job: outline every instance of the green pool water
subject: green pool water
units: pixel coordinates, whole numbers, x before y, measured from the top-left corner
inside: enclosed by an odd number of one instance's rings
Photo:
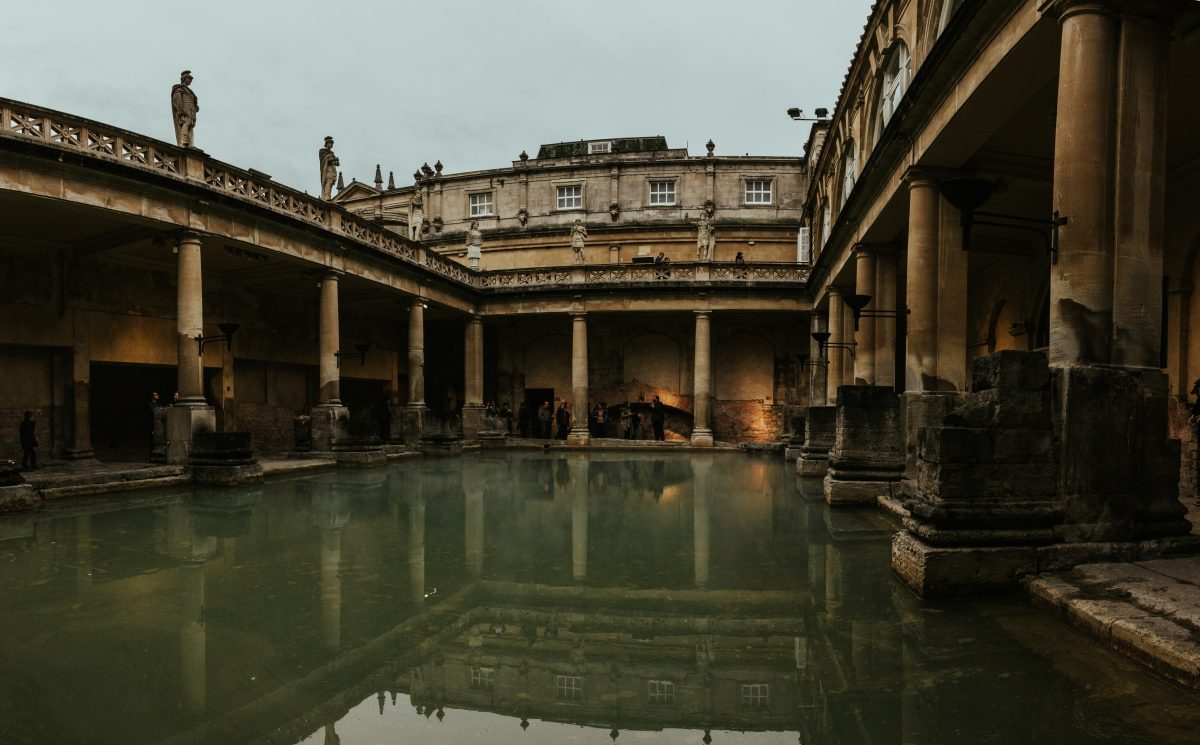
[[[1160,681],[1033,608],[1022,597],[921,603],[889,572],[889,542],[895,527],[874,510],[830,510],[821,500],[819,481],[799,480],[778,458],[730,453],[590,454],[485,451],[460,458],[409,460],[381,469],[340,471],[241,490],[198,489],[52,506],[33,516],[0,517],[0,743],[16,745],[250,743],[370,745],[400,743],[737,743],[1194,743],[1200,722],[1200,697]]]

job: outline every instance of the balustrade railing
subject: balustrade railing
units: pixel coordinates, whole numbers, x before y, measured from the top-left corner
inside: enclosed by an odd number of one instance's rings
[[[480,272],[477,287],[488,292],[513,292],[534,289],[575,288],[591,286],[632,286],[665,285],[676,283],[710,286],[803,286],[809,278],[808,266],[785,263],[734,263],[696,262],[698,263],[619,264],[496,270]]]

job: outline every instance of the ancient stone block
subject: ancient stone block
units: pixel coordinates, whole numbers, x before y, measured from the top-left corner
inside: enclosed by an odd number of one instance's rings
[[[1035,549],[1029,546],[1001,547],[934,547],[922,541],[907,531],[902,531],[893,538],[891,557],[893,570],[921,597],[986,593],[1013,587],[1021,576],[1031,573],[1036,568]]]
[[[872,503],[881,495],[890,495],[897,489],[902,467],[900,444],[899,399],[890,387],[870,386],[840,386],[834,444],[829,456],[829,470],[824,483],[825,498],[829,504]]]
[[[1012,350],[1006,350],[976,358],[972,361],[971,388],[974,393],[991,389],[1012,389],[1043,390],[1048,386],[1050,377],[1046,358],[1042,355]]]
[[[824,476],[828,468],[829,451],[834,446],[837,406],[810,406],[805,421],[805,437],[796,466],[797,473],[804,476]]]

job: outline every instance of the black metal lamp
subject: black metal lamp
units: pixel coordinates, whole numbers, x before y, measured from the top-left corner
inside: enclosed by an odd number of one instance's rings
[[[810,332],[811,337],[818,342],[820,353],[823,359],[826,357],[826,350],[832,348],[838,348],[848,350],[852,358],[855,353],[854,349],[856,345],[854,342],[830,342],[828,341],[832,334],[826,330],[820,332]]]
[[[240,324],[234,323],[222,323],[217,325],[222,334],[217,336],[205,337],[201,334],[194,337],[198,344],[198,355],[202,357],[206,343],[224,341],[227,343],[227,349],[232,352],[232,339],[235,332],[240,328]]]
[[[829,112],[827,108],[819,108],[815,109],[816,117],[804,117],[802,109],[795,107],[787,108],[787,113],[790,118],[796,121],[828,121]]]
[[[870,317],[883,317],[898,318],[898,310],[893,309],[889,310],[865,310],[866,306],[870,303],[872,296],[864,294],[847,294],[842,296],[845,303],[851,308],[854,322],[854,327],[855,331],[859,331],[859,320],[861,316]]]
[[[1052,263],[1056,265],[1058,258],[1058,228],[1068,223],[1068,219],[1055,210],[1049,220],[1008,214],[981,211],[977,209],[988,201],[997,190],[997,182],[976,177],[962,176],[945,179],[938,184],[942,196],[961,212],[962,240],[962,250],[970,250],[970,234],[972,225],[985,225],[1035,233],[1043,240]],[[977,220],[975,216],[983,216],[992,220]]]
[[[338,351],[334,353],[337,364],[340,368],[340,362],[342,357],[349,357],[358,356],[360,359],[360,364],[365,364],[365,358],[367,351],[371,348],[371,344],[359,343],[355,345],[356,352],[352,353]]]

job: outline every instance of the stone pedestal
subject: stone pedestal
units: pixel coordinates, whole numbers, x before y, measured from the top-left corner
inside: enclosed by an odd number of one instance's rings
[[[904,469],[900,485],[901,493],[910,497],[916,494],[917,466],[917,451],[918,433],[921,428],[941,425],[944,419],[962,399],[964,394],[953,392],[908,391],[901,395],[901,430],[903,439],[904,459]]]
[[[0,514],[12,512],[27,511],[35,509],[39,498],[33,486],[25,482],[24,478],[21,474],[18,466],[13,461],[2,461],[0,465]]]
[[[192,446],[193,436],[198,432],[216,432],[216,419],[214,407],[208,406],[178,405],[168,408],[165,415],[166,433],[166,462],[172,464],[184,464],[188,462]]]
[[[383,443],[373,422],[340,420],[337,434],[330,447],[338,466],[363,467],[371,467],[385,465],[387,461],[383,448]]]
[[[797,460],[801,455],[805,439],[805,417],[793,417],[791,421],[792,427],[791,434],[786,443],[785,454],[785,461],[791,463]]]
[[[401,413],[403,439],[406,444],[415,445],[419,444],[424,433],[428,410],[426,406],[422,404],[417,405],[407,404]]]
[[[327,452],[332,450],[334,441],[344,432],[344,424],[349,418],[349,412],[347,407],[338,402],[321,404],[314,406],[311,412],[312,449],[316,451]]]
[[[480,432],[488,428],[485,424],[484,419],[485,407],[482,405],[464,405],[462,409],[462,435],[464,440],[476,440]]]
[[[827,473],[829,462],[829,453],[834,444],[837,406],[809,406],[805,420],[804,439],[796,465],[796,472],[802,476],[822,477]]]
[[[222,486],[239,486],[261,482],[263,474],[261,467],[253,456],[250,432],[198,432],[193,437],[193,445],[189,458],[193,478],[197,483]]]
[[[829,505],[874,503],[879,496],[891,494],[898,486],[901,471],[899,398],[890,387],[874,386],[839,386],[834,444],[829,457],[829,469],[824,482],[825,499]]]

